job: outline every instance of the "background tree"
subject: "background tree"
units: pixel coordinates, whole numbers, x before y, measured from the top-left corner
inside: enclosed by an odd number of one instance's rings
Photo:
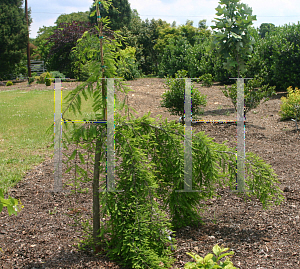
[[[218,52],[226,59],[225,67],[229,69],[237,68],[238,77],[240,77],[241,73],[245,71],[245,64],[251,55],[250,55],[253,49],[254,38],[249,33],[248,29],[253,24],[253,20],[256,20],[256,16],[252,16],[252,9],[245,4],[239,2],[241,0],[220,0],[219,5],[216,9],[217,11],[216,15],[220,17],[214,19],[215,26],[211,26],[212,29],[216,29],[219,31],[214,31],[214,35],[213,46],[217,48]]]
[[[198,27],[199,29],[203,29],[206,30],[208,28],[206,24],[207,20],[205,19],[201,20],[198,22]]]
[[[35,39],[33,44],[37,46],[37,48],[33,51],[34,55],[38,55],[39,59],[45,62],[45,65],[47,65],[47,58],[49,54],[50,50],[53,45],[53,42],[49,42],[48,38],[52,35],[54,34],[54,30],[57,29],[57,26],[50,26],[48,27],[44,26],[39,28],[37,37]]]
[[[145,75],[152,74],[158,74],[159,53],[154,47],[157,42],[159,35],[160,28],[164,28],[169,25],[167,22],[160,19],[157,20],[153,19],[150,22],[147,18],[145,21],[142,21],[141,29],[139,33],[135,33],[137,36],[137,40],[140,45],[142,49],[142,56],[139,60],[139,64],[142,71]]]
[[[300,83],[300,79],[299,75],[300,69],[300,48],[299,44],[300,40],[300,25],[298,21],[298,24],[286,25],[278,27],[271,31],[263,38],[258,40],[255,45],[253,55],[247,65],[247,72],[248,76],[258,75],[264,79],[264,83],[276,86],[276,91],[286,91],[289,86],[295,87],[299,87]]]
[[[266,34],[267,33],[268,33],[275,30],[275,25],[271,23],[262,23],[259,28],[259,34],[261,38],[264,38]]]
[[[200,29],[192,26],[190,21],[187,25],[181,25],[175,28],[168,25],[165,27],[159,29],[159,37],[154,47],[159,53],[159,76],[174,76],[176,72],[183,69],[188,71],[188,76],[193,77],[197,77],[209,72],[204,71],[206,63],[201,65],[201,59],[206,51],[206,49],[210,42],[210,36],[211,34],[209,30]]]
[[[112,6],[111,4],[108,10],[104,9],[106,8],[101,7],[100,10],[101,17],[108,17],[110,20],[110,28],[113,30],[120,30],[123,26],[127,26],[130,24],[131,18],[131,9],[128,0],[111,0]],[[97,18],[95,14],[94,16],[89,17],[91,23],[94,24],[97,22]],[[93,5],[90,9],[90,14],[91,14],[95,11],[96,7]]]
[[[78,22],[74,21],[71,23],[62,23],[54,30],[52,35],[47,39],[48,41],[45,45],[51,44],[51,48],[47,57],[47,68],[52,71],[59,71],[64,74],[68,77],[74,77],[74,73],[72,69],[72,61],[71,54],[72,48],[76,47],[77,40],[82,37],[83,33],[91,29],[91,24],[88,22]]]
[[[55,23],[57,25],[61,24],[62,23],[72,23],[73,21],[82,22],[89,22],[89,11],[85,11],[87,12],[75,12],[68,14],[63,14],[58,17]]]
[[[25,18],[25,12],[23,6],[23,0],[1,0],[0,5],[0,71],[0,79],[8,78],[10,76],[14,76],[20,62],[24,56],[24,50],[26,50],[27,44],[27,35],[28,37],[27,24]],[[32,21],[29,16],[29,26]],[[29,14],[30,16],[30,9]]]

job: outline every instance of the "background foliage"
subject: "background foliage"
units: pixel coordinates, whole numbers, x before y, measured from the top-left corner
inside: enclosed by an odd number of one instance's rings
[[[19,74],[20,70],[20,64],[23,59],[25,59],[25,54],[27,46],[27,37],[28,33],[27,28],[27,24],[25,18],[25,12],[23,6],[23,0],[1,0],[0,5],[0,80],[7,79],[14,77]],[[30,10],[29,11],[29,24],[31,23]]]

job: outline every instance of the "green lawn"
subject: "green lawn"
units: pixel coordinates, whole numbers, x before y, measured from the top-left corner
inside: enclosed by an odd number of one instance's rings
[[[23,178],[24,174],[34,166],[42,162],[46,156],[53,156],[53,148],[48,146],[53,145],[52,137],[46,134],[46,130],[53,124],[54,118],[54,87],[50,87],[52,89],[40,91],[35,90],[26,92],[18,90],[4,91],[0,91],[0,183],[0,187],[6,191],[13,186]],[[91,111],[90,105],[91,99],[87,102],[83,102],[83,111],[87,111],[81,115],[75,116],[68,112],[67,118],[76,119],[82,119],[89,114],[88,111]],[[63,98],[68,92],[70,91],[63,91]]]

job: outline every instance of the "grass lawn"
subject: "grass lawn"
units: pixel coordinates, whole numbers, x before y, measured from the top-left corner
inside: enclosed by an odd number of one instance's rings
[[[54,91],[52,86],[50,90],[40,90],[24,91],[20,90],[2,91],[0,93],[0,183],[0,187],[6,191],[22,179],[26,172],[36,165],[42,162],[46,156],[53,156],[53,137],[46,134],[46,130],[53,124],[54,118]],[[84,102],[83,98],[82,105],[84,113],[76,116],[68,112],[67,118],[74,119],[82,119],[88,115],[91,110],[91,100]],[[62,91],[64,97],[70,90]]]

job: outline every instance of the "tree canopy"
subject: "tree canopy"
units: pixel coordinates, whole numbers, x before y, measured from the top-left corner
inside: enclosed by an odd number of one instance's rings
[[[85,11],[87,12],[74,12],[70,14],[63,14],[58,17],[55,23],[57,25],[59,25],[61,23],[72,23],[73,21],[82,22],[89,22],[89,11]]]
[[[130,24],[131,18],[131,9],[128,0],[112,0],[112,5],[109,7],[108,12],[101,4],[100,11],[101,17],[108,17],[110,20],[110,28],[113,30],[120,30],[123,26],[127,26]],[[90,23],[95,24],[97,20],[97,18],[96,13],[94,16],[90,17]],[[95,6],[93,5],[90,9],[90,14],[96,10]]]

